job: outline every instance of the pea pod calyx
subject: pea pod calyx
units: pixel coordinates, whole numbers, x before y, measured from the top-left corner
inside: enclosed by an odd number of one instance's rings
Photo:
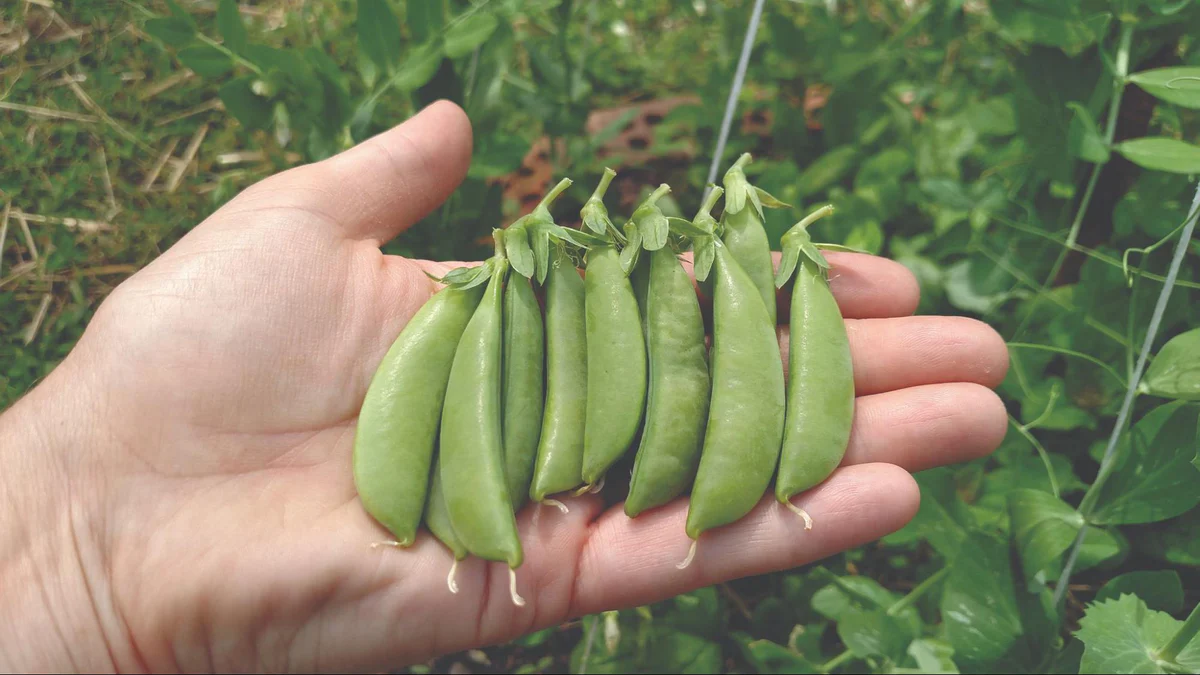
[[[835,208],[831,205],[826,205],[816,210],[797,223],[785,233],[781,240],[782,246],[782,256],[774,281],[776,287],[781,289],[793,275],[802,256],[806,257],[819,267],[823,271],[828,271],[829,265],[817,245],[813,243],[811,236],[807,229],[812,223],[833,213]]]
[[[508,234],[505,238],[505,252],[513,270],[527,278],[537,278],[539,283],[544,282],[550,263],[549,247],[551,238],[561,239],[560,229],[555,225],[549,206],[574,182],[567,178],[562,178],[543,198],[531,213],[516,220],[507,228]]]
[[[711,213],[717,202],[724,192],[723,188],[714,186],[702,204],[696,215],[691,222],[692,228],[700,234],[692,235],[694,273],[697,281],[703,282],[708,279],[711,270],[715,259],[718,223]]]
[[[723,177],[726,194],[725,215],[733,215],[742,211],[748,203],[753,207],[759,220],[765,220],[763,208],[790,208],[791,205],[778,199],[766,191],[750,184],[743,169],[753,160],[751,153],[744,153],[730,168]]]

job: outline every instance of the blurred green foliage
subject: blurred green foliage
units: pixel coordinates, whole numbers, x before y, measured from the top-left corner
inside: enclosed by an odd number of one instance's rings
[[[599,615],[486,651],[491,667],[508,671],[835,672],[1197,672],[1196,644],[1164,651],[1167,640],[1194,628],[1200,567],[1197,452],[1200,244],[1192,241],[1151,353],[1155,355],[1109,475],[1097,480],[1102,453],[1124,395],[1199,173],[1200,3],[1184,0],[770,0],[754,48],[740,108],[771,120],[767,136],[734,132],[725,158],[755,152],[750,179],[796,208],[768,213],[773,240],[812,205],[833,203],[838,215],[813,227],[816,238],[891,256],[913,270],[923,286],[920,312],[975,315],[1009,339],[1012,368],[1000,391],[1011,413],[1010,433],[993,457],[918,474],[924,500],[913,523],[882,541],[806,568],[703,589],[654,606]],[[629,117],[594,135],[584,126],[591,110],[687,93],[700,102],[674,108],[658,126],[648,161],[623,167],[653,185],[667,179],[684,214],[696,207],[752,3],[743,1],[437,0],[273,1],[247,6],[215,0],[65,1],[0,6],[0,198],[9,208],[0,242],[0,407],[26,392],[68,352],[105,294],[252,181],[296,163],[324,158],[400,121],[434,99],[448,98],[465,107],[475,128],[475,154],[468,179],[444,206],[388,246],[389,252],[437,258],[479,258],[475,241],[514,212],[496,179],[516,171],[534,141],[549,136],[554,172],[578,179],[555,212],[574,213],[605,161],[597,153]],[[1065,556],[1081,535],[1076,576],[1062,606],[1051,600]],[[477,654],[448,656],[413,671],[480,662]],[[691,163],[676,159],[682,138],[699,152]],[[141,185],[165,157],[158,180]]]

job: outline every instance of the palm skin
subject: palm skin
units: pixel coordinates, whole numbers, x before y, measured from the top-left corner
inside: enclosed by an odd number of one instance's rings
[[[406,551],[370,547],[389,536],[357,502],[350,460],[356,417],[374,369],[401,328],[437,287],[426,274],[445,271],[450,265],[383,255],[378,246],[437,206],[463,177],[470,157],[470,127],[459,108],[439,102],[403,125],[330,160],[286,172],[248,189],[112,293],[68,359],[0,425],[0,438],[27,420],[42,429],[60,399],[78,411],[60,467],[70,491],[42,490],[80,515],[72,531],[102,647],[61,667],[167,670],[363,670],[391,668],[464,647],[499,642],[580,614],[650,602],[718,581],[797,566],[877,538],[902,526],[915,512],[920,495],[908,472],[978,456],[994,450],[1005,433],[1005,410],[991,391],[1008,367],[1003,342],[987,326],[967,319],[908,316],[917,304],[916,282],[902,266],[871,256],[831,253],[834,292],[849,323],[858,398],[853,438],[845,463],[826,483],[794,500],[817,521],[810,532],[768,495],[743,522],[705,534],[691,568],[676,570],[690,543],[684,533],[685,499],[632,520],[594,496],[570,500],[570,514],[526,508],[518,517],[527,560],[517,573],[525,608],[511,605],[506,566],[469,559],[458,566],[459,594],[449,595],[444,581],[452,556],[425,533]]]

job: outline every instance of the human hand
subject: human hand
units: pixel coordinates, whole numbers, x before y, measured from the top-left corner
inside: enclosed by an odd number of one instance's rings
[[[109,295],[69,358],[0,420],[0,580],[0,669],[381,670],[470,646],[499,642],[589,612],[645,604],[718,581],[802,565],[895,531],[914,515],[920,494],[908,472],[981,456],[998,446],[1007,426],[1003,405],[989,389],[1003,380],[1008,356],[999,335],[980,322],[952,317],[911,317],[919,292],[914,278],[898,263],[866,255],[830,253],[832,289],[848,322],[858,399],[851,444],[842,468],[823,484],[793,501],[817,521],[810,532],[769,495],[740,523],[707,533],[690,568],[676,570],[691,544],[684,533],[685,499],[631,520],[593,495],[570,500],[570,513],[522,511],[518,519],[527,562],[516,573],[525,608],[510,603],[506,566],[470,559],[458,566],[459,595],[448,594],[444,579],[453,558],[425,533],[406,551],[370,548],[389,535],[364,512],[355,495],[350,459],[356,416],[374,369],[402,327],[436,288],[425,273],[442,273],[451,265],[383,255],[378,248],[440,203],[463,177],[470,161],[470,127],[459,108],[439,102],[399,127],[329,160],[285,172],[249,188]]]

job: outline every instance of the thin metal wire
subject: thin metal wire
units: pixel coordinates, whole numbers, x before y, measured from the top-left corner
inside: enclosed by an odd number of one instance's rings
[[[1198,183],[1187,222],[1181,234],[1169,269],[1152,315],[1134,371],[1129,381],[1126,393],[1103,456],[1097,482],[1105,480],[1110,473],[1114,452],[1130,412],[1152,347],[1184,257],[1187,252],[1197,221],[1200,217],[1200,183]],[[1088,527],[1085,523],[1076,538],[1055,590],[1054,597],[1055,607],[1061,602],[1067,589],[1073,569],[1081,550]],[[1084,499],[1088,501],[1086,511],[1080,511],[1086,521],[1095,502]]]
[[[759,27],[764,4],[764,0],[756,0],[744,39],[731,90],[727,101],[715,151],[712,160],[706,182],[706,187],[702,198],[707,198],[709,192],[716,179],[717,174],[725,149],[733,117],[737,107],[737,102],[744,83],[745,75],[753,45]]]

